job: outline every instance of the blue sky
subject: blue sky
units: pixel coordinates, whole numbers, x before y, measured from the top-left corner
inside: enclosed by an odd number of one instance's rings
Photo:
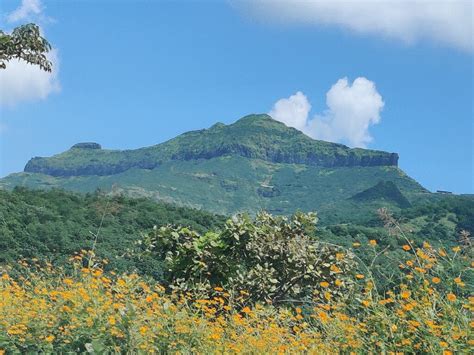
[[[291,21],[281,20],[286,9],[271,9],[263,0],[260,7],[238,1],[132,1],[23,1],[33,7],[19,13],[20,1],[6,0],[1,3],[0,28],[8,30],[29,20],[38,22],[55,49],[53,57],[57,72],[45,78],[35,73],[29,73],[24,87],[18,88],[23,71],[11,82],[0,76],[3,100],[0,109],[0,176],[20,171],[31,157],[52,155],[63,151],[79,141],[95,141],[110,149],[128,149],[157,144],[188,130],[206,128],[218,121],[228,124],[249,113],[278,112],[284,122],[297,117],[306,120],[301,129],[309,135],[401,154],[399,164],[404,171],[430,190],[446,190],[462,193],[474,193],[473,158],[473,50],[467,41],[472,40],[472,24],[466,37],[466,28],[457,28],[455,16],[446,20],[454,23],[453,31],[430,29],[430,22],[407,33],[398,31],[399,23],[377,25],[376,30],[359,23],[334,24],[342,21],[326,17],[321,20],[304,9],[290,14]],[[354,132],[345,130],[355,122],[366,138],[354,138]],[[357,78],[365,78],[359,91],[355,90]],[[321,132],[323,126],[328,130],[324,136]],[[360,107],[360,102],[367,102],[367,107]]]

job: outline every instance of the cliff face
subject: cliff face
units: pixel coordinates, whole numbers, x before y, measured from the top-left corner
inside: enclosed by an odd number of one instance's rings
[[[155,146],[135,150],[121,151],[102,150],[98,143],[77,143],[70,150],[50,158],[37,157],[30,160],[25,167],[25,172],[40,173],[55,176],[112,175],[134,168],[151,169],[159,167],[163,162],[178,160],[184,161],[215,158],[225,156],[240,156],[253,159],[259,159],[274,163],[301,164],[312,166],[331,167],[392,166],[398,165],[398,154],[372,150],[358,149],[351,149],[343,145],[314,140],[294,129],[274,120],[269,115],[253,115],[245,117],[231,125],[217,124],[207,130],[188,132],[169,141]]]

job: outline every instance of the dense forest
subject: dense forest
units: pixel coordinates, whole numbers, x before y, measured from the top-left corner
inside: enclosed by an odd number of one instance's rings
[[[42,191],[17,188],[10,192],[0,190],[0,263],[15,262],[21,258],[46,259],[57,264],[64,264],[66,260],[76,252],[94,248],[99,256],[108,259],[110,263],[109,267],[121,271],[135,267],[154,270],[152,259],[138,266],[135,261],[125,256],[143,234],[155,227],[171,224],[187,225],[201,232],[222,225],[226,218],[196,210],[178,207],[163,203],[158,203],[145,199],[132,199],[121,196],[108,197],[98,192],[91,194],[77,194],[58,190]]]

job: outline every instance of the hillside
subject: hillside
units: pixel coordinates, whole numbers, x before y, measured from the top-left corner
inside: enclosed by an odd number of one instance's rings
[[[266,115],[249,115],[228,126],[218,123],[208,129],[189,132],[161,144],[141,149],[121,151],[101,149],[98,143],[82,143],[74,145],[68,151],[49,158],[33,158],[26,165],[25,172],[41,173],[54,176],[111,175],[123,172],[133,168],[146,169],[154,169],[170,161],[185,161],[207,159],[228,156],[239,156],[274,163],[300,164],[323,167],[362,166],[397,166],[398,155],[375,150],[351,149],[343,145],[314,140],[295,129],[290,128]]]
[[[137,268],[143,272],[158,276],[161,269],[159,262],[151,260],[141,261],[123,257],[129,249],[133,248],[135,243],[146,231],[150,231],[155,226],[159,227],[169,224],[178,224],[202,231],[222,225],[226,219],[208,213],[143,199],[131,199],[120,196],[105,196],[99,193],[89,194],[78,194],[59,190],[42,191],[17,188],[10,192],[0,190],[0,264],[16,262],[23,257],[29,259],[34,258],[45,259],[58,264],[65,264],[69,257],[82,249],[90,250],[95,245],[99,257],[110,260],[110,267],[119,270],[132,269]]]
[[[95,143],[76,144],[70,150],[49,158],[33,158],[27,164],[23,173],[13,174],[0,180],[0,187],[11,189],[16,186],[46,189],[57,187],[80,192],[92,192],[99,188],[104,191],[116,190],[131,196],[147,197],[180,205],[227,214],[243,211],[254,213],[262,209],[278,214],[290,214],[297,210],[307,211],[316,210],[330,214],[337,204],[347,205],[347,199],[384,181],[391,181],[408,198],[429,195],[426,190],[397,167],[398,154],[379,151],[360,149],[351,149],[343,145],[314,140],[295,129],[290,128],[266,115],[249,115],[230,125],[216,124],[209,129],[185,133],[169,141],[151,147],[125,151],[107,150]],[[371,203],[370,210],[380,205]],[[395,203],[394,208],[401,207]]]
[[[400,191],[396,185],[393,181],[381,181],[376,185],[368,189],[358,193],[350,198],[355,201],[362,202],[382,201],[384,200],[390,203],[392,203],[402,208],[406,208],[411,206],[410,202],[407,199]]]

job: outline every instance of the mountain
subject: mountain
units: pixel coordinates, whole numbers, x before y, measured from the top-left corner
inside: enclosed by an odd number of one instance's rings
[[[263,114],[247,116],[230,125],[218,123],[207,129],[189,132],[161,144],[134,150],[106,150],[96,143],[77,143],[67,151],[51,157],[35,157],[26,164],[24,172],[10,175],[0,180],[0,187],[8,189],[18,186],[47,189],[56,187],[79,192],[91,192],[98,189],[123,193],[131,196],[150,197],[154,199],[224,214],[246,211],[253,213],[261,209],[280,214],[287,214],[299,210],[317,210],[329,216],[337,205],[351,207],[362,202],[350,198],[385,181],[391,182],[406,200],[431,195],[422,186],[398,168],[398,154],[357,148],[353,149],[343,145],[316,140]],[[373,208],[378,202],[372,199],[365,204]],[[382,205],[393,203],[391,199],[382,199]],[[404,207],[398,203],[394,203],[395,208]]]
[[[383,200],[390,202],[397,205],[402,208],[406,208],[411,206],[410,202],[407,199],[400,191],[394,182],[390,181],[381,181],[376,185],[368,189],[358,193],[350,198],[356,201],[363,202]]]

